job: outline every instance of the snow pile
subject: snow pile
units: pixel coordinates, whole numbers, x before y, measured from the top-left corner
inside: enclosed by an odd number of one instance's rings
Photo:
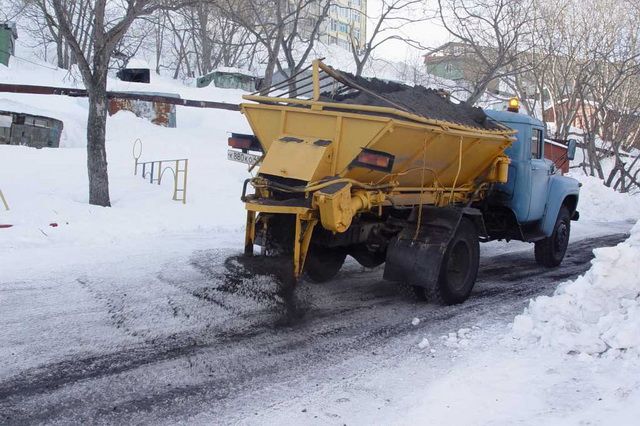
[[[469,345],[474,337],[472,333],[480,329],[478,326],[474,326],[471,328],[461,328],[456,332],[451,332],[446,335],[441,336],[440,338],[445,346],[451,348],[463,348],[469,346]]]
[[[560,286],[552,297],[542,296],[531,301],[529,306],[522,315],[516,317],[513,326],[513,336],[525,342],[560,349],[568,353],[598,354],[622,352],[640,354],[640,276],[638,272],[638,259],[640,259],[640,221],[634,227],[628,240],[614,247],[596,249],[591,269],[584,275],[572,282],[566,282]]]
[[[124,110],[108,118],[106,143],[112,207],[108,209],[88,205],[88,182],[86,164],[86,123],[88,104],[86,99],[73,97],[1,93],[0,110],[22,111],[61,119],[64,123],[60,149],[35,149],[22,146],[0,145],[0,186],[10,206],[10,212],[0,208],[0,224],[11,224],[13,228],[1,229],[0,250],[58,242],[68,244],[111,242],[140,235],[163,235],[193,232],[209,233],[210,237],[240,244],[241,238],[236,235],[244,225],[244,209],[240,199],[241,184],[248,175],[246,165],[226,160],[228,132],[248,133],[250,129],[244,117],[238,112],[220,110],[177,107],[177,128],[159,127]],[[144,143],[141,161],[189,158],[187,205],[172,200],[173,182],[171,172],[165,173],[161,185],[153,185],[141,178],[141,170],[134,176],[133,143],[138,138]],[[212,87],[198,89],[155,75],[151,84],[132,83],[109,79],[109,89],[178,93],[184,98],[239,103],[243,92]],[[15,61],[8,67],[0,66],[0,81],[57,86],[74,86],[65,71],[57,71]]]
[[[586,219],[590,221],[608,221],[632,219],[637,219],[640,215],[640,196],[616,192],[612,188],[606,187],[600,179],[579,173],[574,173],[569,176],[579,181],[582,185],[580,192],[580,197],[578,208],[582,219]]]
[[[425,349],[429,347],[430,347],[430,341],[427,339],[429,338],[424,337],[417,346],[421,349]]]

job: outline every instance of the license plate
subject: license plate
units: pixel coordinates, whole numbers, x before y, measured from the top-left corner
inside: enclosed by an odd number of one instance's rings
[[[252,165],[257,163],[261,157],[257,155],[245,153],[238,151],[229,149],[227,155],[228,160],[234,161],[238,162]]]

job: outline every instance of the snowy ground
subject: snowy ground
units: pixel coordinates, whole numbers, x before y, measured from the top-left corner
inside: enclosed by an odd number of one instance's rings
[[[640,293],[635,252],[622,248],[599,251],[594,270],[550,299],[529,300],[537,296],[552,296],[559,284],[588,271],[594,247],[613,246],[626,238],[640,211],[640,198],[612,193],[590,178],[582,177],[581,221],[573,224],[570,251],[562,268],[547,271],[535,265],[531,246],[523,243],[492,243],[482,246],[482,270],[470,301],[458,307],[437,307],[414,302],[397,287],[381,280],[381,270],[365,270],[350,261],[336,280],[325,286],[302,285],[298,296],[307,313],[301,321],[285,327],[283,303],[274,284],[264,277],[236,284],[224,278],[224,260],[242,249],[244,213],[238,195],[247,170],[226,160],[226,132],[249,130],[239,113],[178,108],[178,129],[163,129],[123,112],[109,119],[107,144],[113,208],[107,209],[87,205],[84,135],[85,100],[73,98],[0,94],[0,109],[22,109],[64,119],[63,148],[46,150],[0,146],[0,185],[12,210],[0,213],[0,223],[15,226],[0,230],[0,423],[97,423],[386,424],[634,424],[640,411],[638,351],[627,348],[588,353],[549,342],[541,337],[555,335],[563,342],[582,327],[598,339],[610,319],[627,325],[626,346],[640,333],[633,308],[633,289]],[[172,202],[170,184],[152,185],[133,175],[132,145],[136,138],[143,140],[143,159],[190,158],[188,205]],[[147,90],[180,93],[183,97],[239,102],[241,92],[183,87],[159,78],[150,86],[110,82],[112,89]],[[14,64],[10,70],[0,66],[1,81],[69,86],[68,75]],[[563,309],[563,305],[593,307],[595,297],[607,310]],[[589,288],[605,289],[608,281],[616,291],[588,292]],[[604,267],[611,264],[625,275]]]
[[[35,267],[18,276],[18,264],[3,283],[0,358],[5,361],[0,370],[0,409],[7,422],[80,422],[95,419],[108,423],[148,422],[170,424],[174,422],[272,424],[280,422],[295,424],[314,420],[319,424],[367,424],[431,418],[419,412],[408,416],[407,407],[430,406],[429,415],[446,415],[444,403],[451,404],[451,394],[433,396],[434,402],[419,402],[449,381],[465,379],[452,373],[472,368],[477,356],[489,358],[507,376],[501,361],[509,349],[494,348],[515,315],[521,312],[531,296],[551,294],[558,280],[574,277],[587,269],[592,247],[611,245],[625,238],[620,232],[631,226],[625,222],[616,224],[617,235],[575,240],[562,270],[543,270],[534,263],[531,249],[496,255],[485,249],[481,273],[472,298],[461,307],[437,307],[413,302],[394,285],[381,280],[381,270],[367,271],[350,262],[338,278],[327,286],[303,285],[298,294],[308,310],[303,320],[283,328],[283,307],[270,282],[248,282],[236,287],[222,280],[222,261],[231,251],[210,248],[208,235],[187,235],[166,239],[169,249],[156,251],[157,238],[85,249],[84,255],[57,268]],[[498,407],[506,420],[517,406],[506,400]],[[446,340],[440,337],[465,328],[471,331]],[[431,344],[423,350],[418,346],[426,336]],[[488,422],[499,419],[486,413]],[[467,410],[455,411],[460,415],[469,415]],[[478,376],[477,387],[485,382]],[[482,401],[467,401],[481,406]]]

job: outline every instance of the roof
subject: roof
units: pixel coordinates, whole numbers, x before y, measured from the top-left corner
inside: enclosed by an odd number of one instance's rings
[[[0,110],[0,115],[6,116],[21,115],[49,120],[55,121],[56,122],[63,123],[63,121],[59,119],[47,116],[39,115],[28,112],[20,111],[16,111]]]
[[[257,74],[253,71],[246,69],[234,67],[228,67],[220,66],[213,70],[209,73],[203,75],[206,75],[214,73],[218,73],[237,74],[245,76],[253,77],[257,77]]]
[[[465,43],[460,42],[456,42],[450,41],[438,47],[423,55],[421,55],[425,58],[429,57],[436,53],[440,52],[447,49],[448,47],[453,46],[468,48],[470,47],[470,45]]]
[[[150,69],[152,68],[146,60],[140,58],[134,57],[129,60],[124,68],[125,69]]]
[[[557,146],[566,149],[568,148],[566,144],[561,143],[547,138],[545,138],[544,141],[547,144]]]
[[[539,126],[544,126],[544,124],[539,120],[533,117],[524,114],[511,112],[507,111],[485,110],[484,112],[492,119],[499,122],[504,123],[510,123],[527,124]]]

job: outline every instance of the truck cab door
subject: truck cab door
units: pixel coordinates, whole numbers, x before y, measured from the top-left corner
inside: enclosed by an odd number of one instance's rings
[[[531,158],[530,162],[531,172],[530,176],[531,180],[529,210],[527,221],[534,221],[542,219],[545,209],[547,198],[548,188],[551,171],[551,163],[544,158],[544,140],[542,128],[533,127],[531,130]]]

